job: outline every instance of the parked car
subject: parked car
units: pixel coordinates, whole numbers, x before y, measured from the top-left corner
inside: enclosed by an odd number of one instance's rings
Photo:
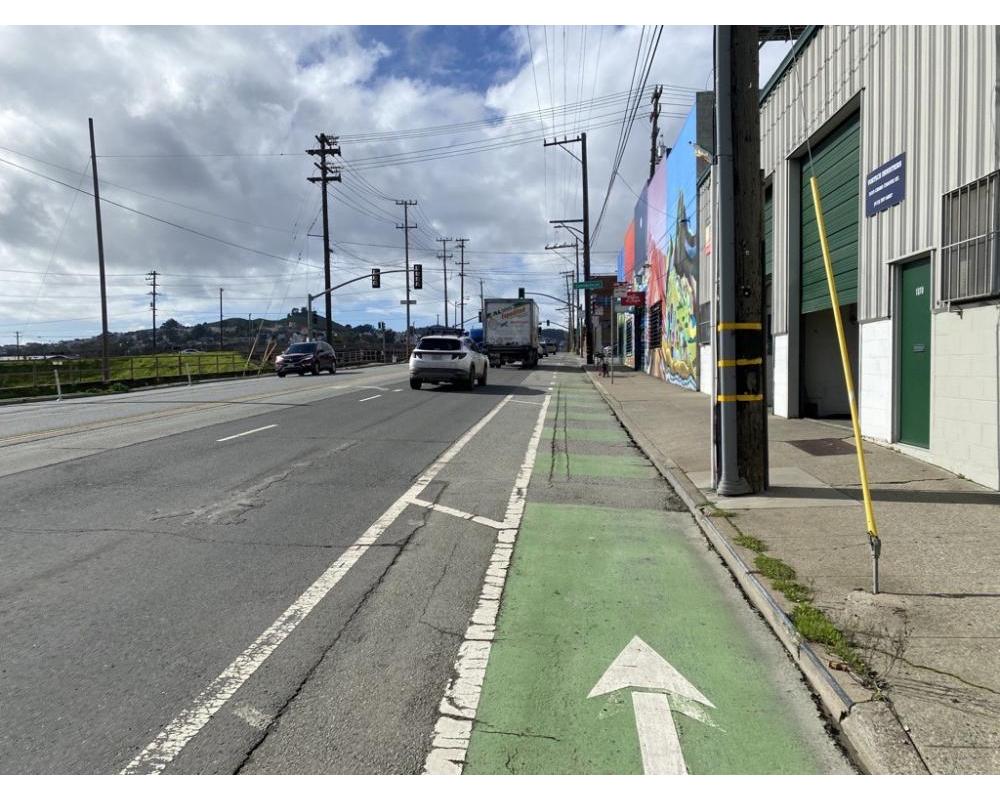
[[[301,376],[309,372],[317,376],[321,370],[328,369],[331,375],[336,374],[337,362],[336,354],[330,343],[319,341],[312,342],[300,342],[291,345],[275,359],[275,370],[278,377],[282,378],[289,372],[298,372]]]
[[[546,351],[546,355],[555,353],[557,348],[555,342],[551,340],[542,340]]]
[[[419,390],[424,382],[433,384],[448,383],[463,385],[467,389],[473,389],[478,381],[479,386],[487,385],[488,358],[468,336],[442,335],[424,336],[413,351],[409,362],[410,388]]]

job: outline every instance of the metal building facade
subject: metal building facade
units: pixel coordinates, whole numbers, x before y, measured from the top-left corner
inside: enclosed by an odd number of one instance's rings
[[[788,333],[790,320],[798,316],[798,234],[788,222],[798,217],[799,158],[807,157],[806,140],[818,141],[850,114],[861,110],[861,176],[898,154],[906,152],[908,179],[906,200],[900,212],[861,217],[858,298],[859,322],[889,318],[892,309],[891,264],[914,253],[940,247],[942,195],[1000,168],[995,131],[1000,124],[996,93],[999,26],[824,26],[805,34],[771,84],[765,87],[761,107],[761,156],[763,173],[774,188],[774,266],[773,333]]]
[[[804,410],[808,374],[820,359],[805,347],[805,323],[813,306],[802,304],[803,205],[802,170],[810,154],[853,117],[859,120],[860,148],[857,247],[857,304],[849,323],[859,350],[854,356],[862,429],[865,437],[903,447],[900,399],[919,389],[928,393],[929,443],[912,448],[913,454],[995,488],[1000,488],[1000,294],[1000,70],[1000,26],[824,26],[808,28],[760,94],[761,166],[771,199],[767,258],[773,264],[771,313],[774,377],[774,413],[796,417]],[[902,281],[919,263],[929,263],[930,332],[918,344],[931,360],[929,388],[911,385],[906,377],[902,312]],[[896,162],[904,163],[905,191],[901,199],[868,216],[865,207],[865,180],[874,170]]]

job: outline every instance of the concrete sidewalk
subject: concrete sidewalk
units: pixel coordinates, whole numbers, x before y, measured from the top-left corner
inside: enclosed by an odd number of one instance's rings
[[[871,772],[973,774],[1000,774],[1000,495],[931,465],[869,442],[865,446],[878,527],[883,541],[879,596],[871,595],[871,558],[850,427],[832,423],[769,417],[771,488],[763,497],[719,498],[710,491],[710,398],[633,371],[616,372],[613,384],[591,368],[588,373],[630,434],[696,513],[700,525],[805,673],[861,764]]]

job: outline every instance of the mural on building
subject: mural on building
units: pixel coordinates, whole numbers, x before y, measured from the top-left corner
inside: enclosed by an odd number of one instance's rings
[[[691,111],[680,132],[674,148],[658,166],[635,208],[635,214],[627,229],[621,257],[621,277],[645,294],[645,320],[641,328],[659,341],[649,341],[643,365],[646,372],[689,389],[698,389],[698,349],[697,345],[698,309],[697,161],[692,143],[696,138],[695,111]],[[647,318],[658,311],[659,319]]]

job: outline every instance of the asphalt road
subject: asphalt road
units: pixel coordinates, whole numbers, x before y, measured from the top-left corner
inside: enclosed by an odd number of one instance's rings
[[[439,701],[486,573],[497,530],[489,525],[425,507],[430,502],[501,521],[549,380],[545,371],[491,370],[489,385],[470,392],[448,388],[409,390],[404,366],[326,376],[209,384],[89,400],[10,407],[0,410],[0,628],[0,686],[4,724],[0,729],[0,773],[186,772],[420,772],[430,744]],[[462,435],[495,412],[467,443]],[[433,479],[413,488],[430,467]]]

